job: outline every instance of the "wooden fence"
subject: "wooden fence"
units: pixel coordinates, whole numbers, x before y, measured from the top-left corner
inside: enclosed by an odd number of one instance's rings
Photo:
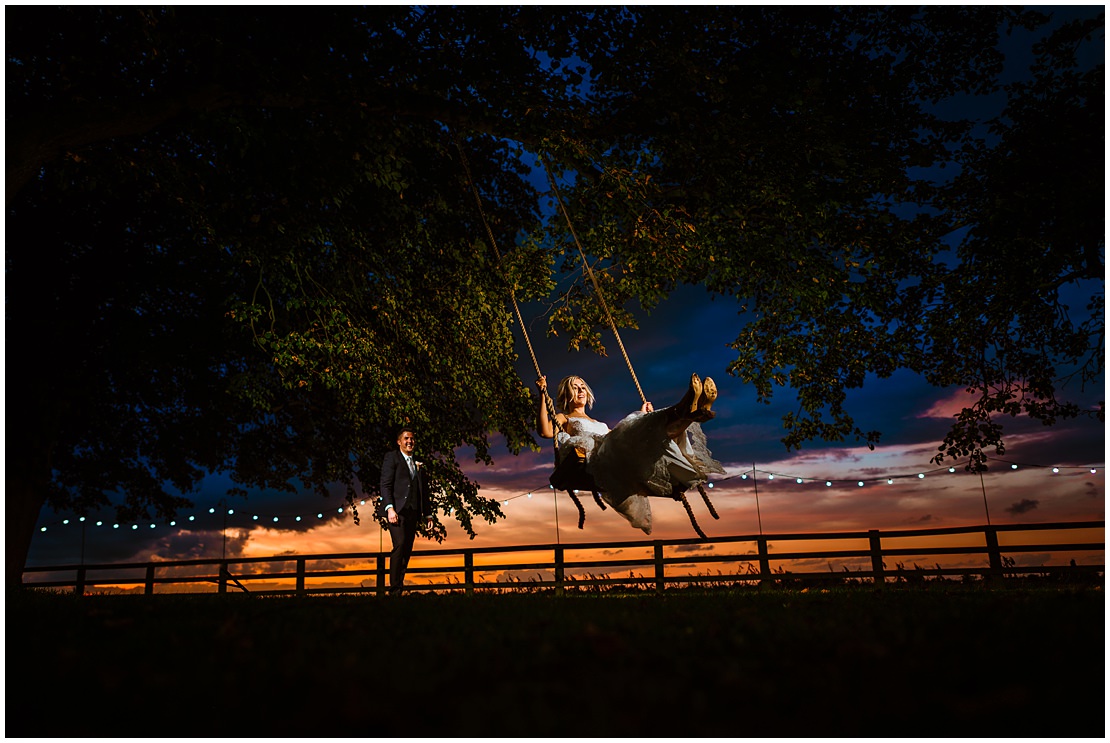
[[[466,593],[552,589],[556,592],[622,585],[663,592],[667,586],[702,584],[795,583],[819,581],[884,582],[933,579],[995,579],[1035,575],[1071,575],[1090,580],[1101,579],[1104,569],[1104,521],[924,529],[733,536],[716,538],[535,545],[445,550],[415,550],[409,567],[405,590]],[[174,593],[225,593],[230,589],[259,595],[369,593],[383,595],[387,587],[388,553],[368,552],[26,567],[23,575],[24,586],[72,590],[78,594],[115,592]],[[1012,555],[1050,554],[1053,564],[1021,565]],[[803,549],[807,543],[818,543],[814,549]]]

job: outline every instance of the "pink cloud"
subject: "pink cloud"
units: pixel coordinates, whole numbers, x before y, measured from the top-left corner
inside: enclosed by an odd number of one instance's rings
[[[958,415],[966,407],[971,407],[976,401],[976,395],[965,390],[961,389],[952,392],[936,401],[927,409],[917,414],[916,418],[930,418],[951,419]]]

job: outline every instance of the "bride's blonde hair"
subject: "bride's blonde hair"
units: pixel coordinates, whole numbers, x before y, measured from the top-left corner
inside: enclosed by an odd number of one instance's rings
[[[559,410],[565,413],[569,411],[569,406],[572,396],[571,384],[573,380],[580,380],[585,387],[587,394],[586,409],[592,408],[595,398],[591,388],[585,380],[577,376],[567,376],[559,384],[557,392],[556,403]]]

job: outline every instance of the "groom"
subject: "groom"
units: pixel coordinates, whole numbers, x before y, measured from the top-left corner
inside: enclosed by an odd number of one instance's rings
[[[401,594],[405,575],[419,525],[430,513],[430,489],[425,474],[421,471],[422,464],[415,461],[413,454],[415,447],[415,433],[410,429],[404,428],[398,433],[397,442],[398,448],[388,452],[382,461],[380,491],[393,547],[390,559],[390,595]]]

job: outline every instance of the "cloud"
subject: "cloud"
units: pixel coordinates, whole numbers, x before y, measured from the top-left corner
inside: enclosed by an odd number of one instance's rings
[[[1028,499],[1023,499],[1019,502],[1013,504],[1006,509],[1007,513],[1015,516],[1024,514],[1036,509],[1040,501]]]
[[[958,416],[963,409],[974,405],[977,397],[965,389],[960,389],[951,392],[933,402],[930,406],[916,414],[916,418],[933,418],[950,420]]]

